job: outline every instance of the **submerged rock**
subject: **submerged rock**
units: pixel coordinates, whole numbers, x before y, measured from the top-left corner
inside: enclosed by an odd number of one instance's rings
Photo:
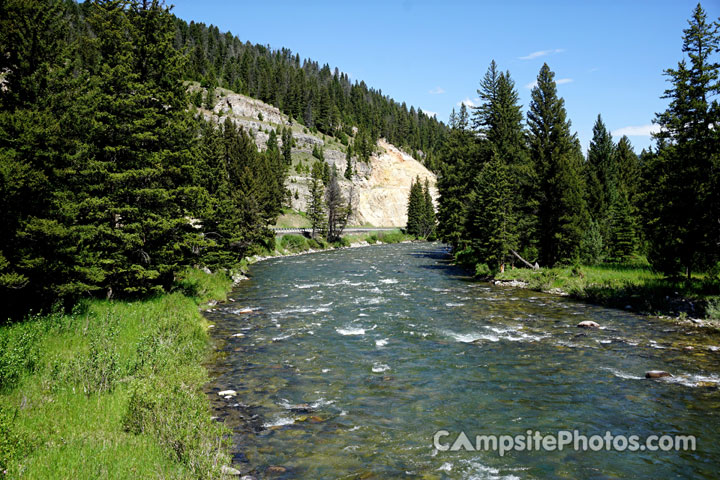
[[[697,387],[713,388],[717,388],[718,386],[719,385],[715,382],[709,381],[701,381],[697,383]]]
[[[237,392],[229,389],[230,390],[225,390],[218,392],[218,395],[221,396],[225,397],[228,396],[236,396],[237,394]]]
[[[586,320],[581,322],[577,324],[577,327],[584,328],[599,328],[600,326],[599,324],[593,321]]]
[[[267,472],[273,474],[281,474],[286,472],[288,470],[284,467],[280,466],[269,466]]]
[[[645,377],[645,378],[652,379],[667,377],[671,377],[673,376],[669,373],[665,371],[657,370],[653,370],[646,372]]]

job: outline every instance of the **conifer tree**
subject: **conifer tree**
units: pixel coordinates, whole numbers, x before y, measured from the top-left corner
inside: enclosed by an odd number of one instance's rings
[[[567,119],[563,99],[558,97],[553,73],[545,63],[537,78],[537,85],[532,90],[531,95],[532,99],[528,116],[530,151],[539,180],[539,186],[537,190],[539,251],[541,263],[550,266],[562,261],[570,261],[576,256],[589,221],[584,196],[584,183],[582,173],[583,162],[581,149],[576,137],[570,134],[570,123]]]
[[[289,167],[292,163],[292,140],[293,142],[292,132],[291,128],[287,127],[283,129],[282,136],[282,153],[285,164]]]
[[[469,119],[466,107],[463,103],[457,115],[453,109],[450,119],[451,130],[446,138],[441,151],[441,158],[440,173],[437,186],[440,194],[439,204],[437,217],[439,222],[438,233],[441,239],[456,249],[461,249],[467,237],[464,230],[468,205],[468,187],[473,174],[473,165],[476,154],[476,147],[473,134],[469,127]]]
[[[327,241],[332,242],[339,241],[352,212],[352,190],[348,199],[346,199],[343,194],[338,179],[338,174],[337,169],[333,168],[330,180],[325,190],[325,203],[327,211]]]
[[[324,201],[324,195],[323,170],[319,162],[315,162],[312,168],[308,202],[308,217],[311,223],[312,234],[313,239],[319,234],[324,235],[327,229]]]
[[[421,236],[423,228],[423,214],[425,198],[419,178],[412,181],[408,200],[406,232],[410,235]]]
[[[632,208],[628,199],[628,195],[626,189],[621,189],[614,198],[614,201],[610,209],[609,239],[608,244],[610,258],[616,261],[626,261],[631,257],[635,250],[636,245],[635,228],[632,212]]]
[[[685,274],[690,279],[692,272],[715,263],[720,257],[720,226],[717,221],[720,216],[720,185],[717,172],[720,168],[720,145],[718,129],[720,111],[716,99],[720,69],[716,57],[720,40],[717,24],[708,21],[705,12],[699,4],[694,10],[688,28],[684,30],[682,50],[687,55],[675,69],[667,69],[665,73],[671,85],[663,97],[670,100],[668,108],[657,115],[655,121],[661,127],[655,137],[658,141],[658,152],[647,157],[649,161],[645,169],[643,207],[646,227],[645,231],[649,246],[648,258],[655,268],[669,275]]]
[[[508,175],[508,168],[498,154],[493,154],[490,161],[485,164],[475,181],[471,199],[471,214],[468,218],[468,224],[467,229],[476,263],[486,263],[492,272],[500,271],[510,250],[515,247],[514,221],[511,186]]]
[[[344,173],[344,177],[349,180],[352,180],[353,173],[352,164],[352,147],[348,145],[347,149],[346,158],[346,168]]]
[[[433,236],[436,226],[436,221],[435,208],[433,203],[428,177],[425,180],[423,191],[422,216],[422,230],[421,235],[424,239]]]
[[[590,144],[586,168],[587,198],[589,212],[592,217],[600,226],[603,237],[607,244],[609,236],[610,206],[616,201],[618,186],[619,174],[616,164],[615,146],[609,133],[599,114],[593,128],[593,137]]]

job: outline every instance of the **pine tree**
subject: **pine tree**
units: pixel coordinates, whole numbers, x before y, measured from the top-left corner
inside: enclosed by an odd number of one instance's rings
[[[293,142],[292,132],[291,128],[287,127],[283,129],[282,136],[282,153],[285,164],[289,167],[292,163],[292,140]]]
[[[558,97],[553,73],[545,63],[537,77],[537,85],[531,92],[532,99],[528,116],[530,151],[539,179],[539,187],[536,191],[538,208],[539,251],[541,263],[550,266],[562,261],[570,261],[576,256],[589,221],[583,191],[584,184],[582,174],[583,162],[581,149],[576,137],[570,134],[570,123],[567,119],[563,100]]]
[[[589,213],[600,227],[605,243],[607,243],[609,237],[610,207],[616,200],[618,193],[618,182],[619,174],[616,164],[615,146],[609,133],[599,114],[593,128],[593,136],[590,145],[586,167],[587,200]]]
[[[616,196],[610,210],[609,240],[608,245],[609,253],[611,258],[616,261],[626,261],[631,257],[635,250],[636,245],[635,230],[635,226],[633,220],[632,210],[626,189],[621,189]]]
[[[711,265],[720,258],[720,227],[716,219],[720,217],[720,186],[717,182],[720,165],[720,143],[716,126],[720,123],[720,109],[713,97],[718,94],[720,67],[715,58],[720,42],[717,24],[708,22],[704,11],[699,4],[694,11],[688,28],[684,30],[682,51],[689,57],[678,63],[678,68],[664,71],[671,85],[663,97],[670,100],[667,110],[657,115],[655,121],[661,127],[655,137],[658,141],[658,152],[648,157],[644,180],[645,192],[643,201],[647,239],[649,243],[648,258],[655,268],[669,275],[683,273],[690,279],[693,271]]]
[[[351,146],[347,146],[346,161],[346,168],[344,173],[344,177],[348,180],[352,180],[353,173],[352,164],[352,150]]]
[[[308,202],[308,217],[311,223],[312,233],[313,239],[319,234],[324,235],[327,229],[326,217],[325,216],[324,195],[323,170],[319,162],[315,162],[312,168]]]
[[[329,183],[326,187],[325,194],[325,203],[327,211],[327,241],[332,242],[339,241],[352,212],[352,191],[349,199],[346,199],[343,194],[339,183],[337,170],[333,168]]]
[[[464,230],[466,223],[466,216],[469,205],[469,187],[473,173],[473,167],[476,155],[476,147],[473,134],[469,127],[469,119],[466,107],[463,103],[457,115],[453,109],[450,119],[451,131],[445,140],[441,151],[440,170],[437,186],[440,196],[437,216],[439,224],[438,233],[441,239],[457,250],[461,250],[467,236]]]
[[[476,263],[486,263],[493,273],[501,270],[510,249],[515,247],[514,221],[511,186],[508,174],[508,168],[498,154],[493,154],[490,161],[485,164],[475,181],[471,199],[471,214],[468,218],[467,230],[471,241],[471,245]]]
[[[426,238],[434,236],[434,232],[436,227],[436,220],[435,209],[430,190],[429,180],[426,177],[423,190],[422,215],[422,226],[421,237]]]
[[[533,231],[534,218],[532,214],[532,205],[526,198],[533,180],[532,171],[525,148],[521,108],[518,104],[518,96],[509,72],[499,74],[493,60],[481,84],[478,93],[483,102],[476,110],[475,122],[484,141],[480,144],[479,155],[483,160],[481,169],[470,185],[472,206],[469,211],[466,230],[472,243],[473,255],[479,262],[488,264],[492,271],[500,269],[510,248],[517,248],[517,228],[522,226],[522,232],[527,236]]]
[[[422,232],[424,196],[419,178],[412,181],[408,199],[407,218],[406,231],[409,235],[420,236]]]

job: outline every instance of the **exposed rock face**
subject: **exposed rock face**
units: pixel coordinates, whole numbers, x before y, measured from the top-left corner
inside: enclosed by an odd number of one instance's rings
[[[368,224],[381,227],[404,227],[407,221],[407,202],[412,181],[418,177],[423,182],[428,179],[433,199],[437,200],[436,177],[423,164],[382,139],[378,143],[376,152],[367,163],[358,161],[353,163],[354,173],[352,181],[341,178],[341,185],[347,197],[352,190],[355,214],[349,223],[361,225]],[[259,150],[264,150],[269,136],[266,131],[283,126],[291,126],[290,119],[277,108],[258,100],[222,89],[216,89],[216,103],[212,111],[200,110],[206,119],[222,124],[228,117],[236,124],[245,128],[254,138]],[[325,163],[336,168],[342,176],[346,167],[346,153],[335,143],[327,144],[320,134],[305,133],[296,123],[293,132],[294,145],[292,150],[293,154],[311,154],[314,146],[323,146]],[[308,173],[299,174],[293,169],[289,174],[285,184],[291,195],[291,208],[303,212],[307,211],[310,181]],[[278,144],[282,145],[281,137],[278,131]]]
[[[407,206],[411,183],[418,177],[423,183],[427,179],[430,185],[432,198],[437,199],[436,176],[414,158],[381,139],[377,144],[384,152],[376,156],[371,157],[369,177],[360,178],[356,185],[357,201],[356,209],[357,223],[362,224],[367,223],[378,226],[404,226],[407,222]]]

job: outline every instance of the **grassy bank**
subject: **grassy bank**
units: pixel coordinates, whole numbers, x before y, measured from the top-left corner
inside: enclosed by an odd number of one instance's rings
[[[221,476],[221,466],[229,464],[223,427],[211,419],[208,400],[201,388],[208,379],[202,364],[208,353],[207,325],[197,306],[212,299],[223,300],[232,283],[224,274],[209,275],[193,269],[179,278],[176,292],[141,301],[84,301],[71,313],[32,317],[21,323],[0,327],[0,478],[208,478]]]
[[[330,243],[321,238],[313,239],[306,238],[305,236],[296,234],[287,234],[275,240],[275,247],[272,251],[268,249],[259,252],[258,256],[263,257],[302,253],[312,250],[324,250],[336,248],[349,247],[350,245],[366,243],[371,245],[376,244],[389,244],[415,240],[417,239],[415,236],[404,234],[399,229],[395,231],[387,231],[369,234],[370,233],[344,236],[339,242]]]
[[[652,271],[649,265],[639,262],[634,264],[607,264],[595,266],[570,266],[533,270],[525,268],[510,270],[495,275],[494,279],[501,281],[518,281],[525,282],[527,287],[536,290],[567,294],[575,298],[593,303],[617,308],[630,309],[644,314],[659,315],[685,316],[715,320],[720,320],[720,282],[711,274],[688,281],[684,279],[668,279]]]

